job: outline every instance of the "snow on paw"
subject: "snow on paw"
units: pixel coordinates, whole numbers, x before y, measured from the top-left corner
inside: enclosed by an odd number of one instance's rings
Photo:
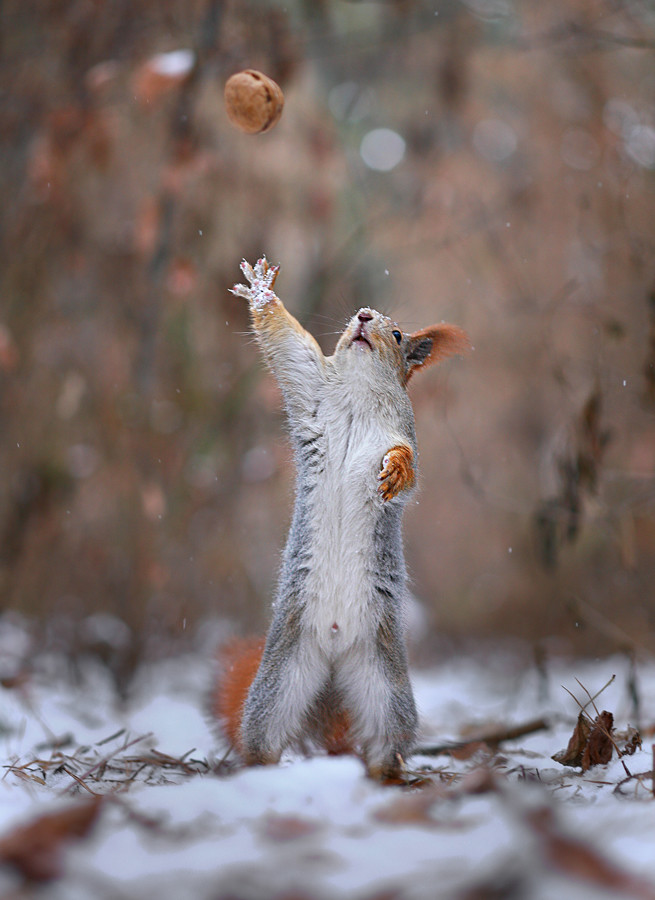
[[[239,266],[249,285],[235,284],[231,291],[234,294],[248,300],[253,309],[262,310],[269,304],[278,299],[273,288],[280,266],[271,266],[265,257],[261,257],[253,267],[244,259]]]
[[[378,492],[386,502],[394,498],[403,490],[410,487],[414,484],[413,451],[408,445],[401,445],[391,448],[385,455],[382,462],[382,468],[378,476]]]

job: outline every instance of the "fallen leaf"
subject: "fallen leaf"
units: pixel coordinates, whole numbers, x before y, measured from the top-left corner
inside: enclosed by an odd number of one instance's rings
[[[465,761],[470,759],[478,753],[482,753],[486,755],[491,755],[492,751],[488,744],[484,741],[480,740],[474,740],[467,743],[454,746],[449,752],[451,757],[460,761]]]
[[[595,765],[608,763],[611,759],[614,746],[611,734],[613,729],[613,714],[607,711],[602,711],[593,723],[585,713],[581,711],[573,733],[566,749],[553,755],[552,759],[563,765],[574,767],[581,767],[584,772]]]
[[[582,763],[582,758],[592,729],[592,725],[587,715],[581,710],[572,735],[566,749],[558,752],[552,756],[552,759],[563,765],[574,767],[579,767]]]
[[[379,808],[373,813],[373,817],[376,821],[396,825],[403,824],[436,826],[439,822],[431,815],[431,811],[437,802],[446,796],[444,789],[437,785],[433,785],[415,793],[399,796],[392,801]]]
[[[51,880],[61,876],[64,862],[63,854],[66,844],[73,840],[82,838],[88,833],[98,817],[103,798],[97,797],[89,801],[85,801],[53,813],[45,814],[25,825],[19,826],[0,839],[0,862],[11,866],[18,871],[26,880],[40,882]]]
[[[655,900],[655,888],[605,858],[593,847],[559,830],[553,811],[545,806],[532,810],[527,816],[527,822],[540,837],[544,854],[549,865],[571,877],[596,885],[604,891],[614,891],[643,900]]]
[[[638,750],[642,750],[642,738],[638,729],[630,726],[622,736],[623,744],[622,751],[623,755],[631,756]]]
[[[488,793],[497,789],[498,785],[496,775],[490,766],[480,766],[466,773],[459,787],[459,792],[463,794],[474,795]]]
[[[590,736],[581,761],[582,770],[586,771],[594,765],[607,763],[611,760],[613,751],[613,742],[611,736],[613,728],[613,714],[607,711],[602,711],[595,720]]]
[[[313,834],[318,830],[319,826],[316,822],[296,816],[291,816],[271,815],[265,821],[263,831],[265,837],[272,841],[279,842],[284,842],[293,841]]]

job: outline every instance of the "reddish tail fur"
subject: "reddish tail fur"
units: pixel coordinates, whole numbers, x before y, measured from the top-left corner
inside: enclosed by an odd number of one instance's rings
[[[240,751],[241,747],[240,737],[243,708],[251,685],[258,671],[265,644],[264,638],[246,638],[233,640],[220,650],[219,661],[221,670],[211,698],[211,712],[218,721],[223,732],[230,744]],[[339,709],[329,709],[323,706],[320,711],[324,721],[320,723],[320,742],[329,755],[334,755],[353,752],[353,748],[349,740],[350,719],[346,711]]]
[[[235,639],[221,649],[219,659],[221,670],[211,698],[211,710],[226,737],[233,746],[240,750],[240,736],[243,708],[251,684],[255,677],[259,667],[265,643],[264,638],[250,638],[248,639]]]

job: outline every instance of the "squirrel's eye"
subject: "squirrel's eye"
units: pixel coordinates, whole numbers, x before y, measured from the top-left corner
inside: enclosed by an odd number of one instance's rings
[[[394,330],[393,329],[392,334],[399,346],[402,340],[402,333],[398,330]]]

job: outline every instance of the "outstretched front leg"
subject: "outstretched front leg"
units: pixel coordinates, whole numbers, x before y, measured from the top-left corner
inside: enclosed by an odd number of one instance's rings
[[[253,266],[243,260],[240,267],[249,285],[237,284],[231,289],[232,293],[248,300],[253,328],[282,390],[290,413],[301,414],[312,408],[317,389],[324,376],[325,358],[317,342],[287,310],[273,289],[279,270],[279,266],[271,266],[264,256]]]
[[[412,488],[415,483],[414,458],[414,452],[408,444],[399,444],[388,450],[382,461],[382,467],[378,477],[378,492],[385,502],[395,498],[401,491]]]

